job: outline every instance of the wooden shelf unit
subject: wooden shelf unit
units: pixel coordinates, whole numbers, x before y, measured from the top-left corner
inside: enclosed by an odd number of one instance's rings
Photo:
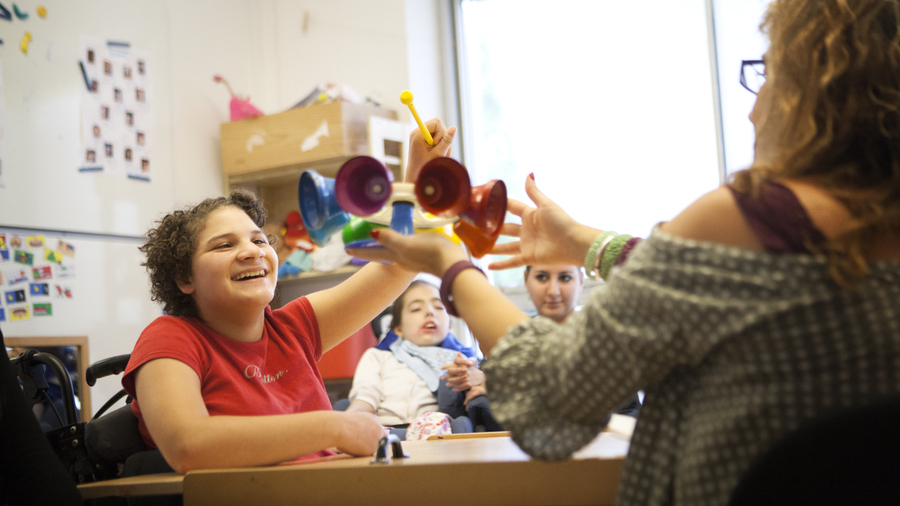
[[[281,113],[227,123],[221,126],[223,169],[225,174],[231,176],[249,173],[260,175],[262,171],[294,168],[323,160],[369,154],[368,117],[375,116],[396,120],[397,115],[395,111],[371,105],[361,105],[338,101],[325,104],[290,110]]]

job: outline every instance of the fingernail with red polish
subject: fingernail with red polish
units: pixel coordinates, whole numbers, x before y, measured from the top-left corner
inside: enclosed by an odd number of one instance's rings
[[[530,173],[528,177],[533,181],[535,180],[533,172],[531,173]]]
[[[370,231],[370,233],[371,237],[376,240],[378,239],[381,231],[377,229]]]

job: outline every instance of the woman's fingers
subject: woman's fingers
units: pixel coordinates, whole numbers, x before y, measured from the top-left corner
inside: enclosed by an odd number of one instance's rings
[[[530,174],[526,179],[525,190],[526,188],[526,193],[533,202],[539,207],[548,204],[554,204],[552,200],[545,196],[537,187],[533,178]]]
[[[524,211],[528,209],[532,209],[531,207],[524,203],[515,199],[509,198],[507,205],[507,211],[517,216],[521,217]]]
[[[519,267],[526,265],[521,256],[515,256],[508,259],[490,263],[488,266],[488,270],[502,270]]]
[[[397,256],[394,251],[397,247],[396,243],[398,237],[403,237],[395,231],[388,229],[376,229],[377,233],[372,236],[383,247],[346,248],[348,254],[361,259],[375,261],[394,261]]]
[[[498,255],[515,255],[521,253],[520,245],[520,241],[514,241],[512,242],[495,244],[491,250],[491,254]]]
[[[501,228],[500,234],[503,235],[513,237],[520,237],[521,225],[516,223],[504,223]]]
[[[366,247],[364,248],[347,248],[345,251],[351,256],[365,260],[374,261],[381,261],[394,262],[394,254],[390,251],[384,248],[372,247]]]

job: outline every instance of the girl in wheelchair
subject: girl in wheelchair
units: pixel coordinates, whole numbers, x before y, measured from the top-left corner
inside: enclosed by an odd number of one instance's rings
[[[270,241],[262,231],[267,212],[252,194],[236,191],[228,197],[205,200],[197,206],[168,214],[148,234],[149,240],[140,250],[145,253],[153,299],[163,304],[166,315],[156,319],[141,333],[123,377],[123,386],[131,397],[143,439],[149,448],[158,448],[174,471],[273,464],[294,459],[332,454],[331,448],[354,455],[372,455],[385,432],[375,415],[360,411],[333,412],[315,361],[372,319],[402,293],[416,274],[391,265],[370,263],[338,286],[299,298],[274,311],[269,306],[276,288],[278,260]],[[407,181],[414,181],[419,168],[430,159],[447,155],[456,128],[446,129],[438,119],[426,123],[436,139],[433,147],[427,144],[418,129],[411,134]]]
[[[391,310],[391,332],[375,347],[368,349],[362,356],[356,370],[349,398],[348,412],[358,411],[376,414],[383,425],[400,430],[394,432],[403,437],[426,437],[425,433],[418,434],[416,429],[425,425],[431,428],[438,422],[437,427],[454,432],[472,432],[478,417],[471,416],[467,409],[470,399],[484,393],[476,388],[454,388],[446,382],[445,370],[456,360],[474,360],[475,351],[465,347],[449,332],[450,318],[441,301],[438,288],[426,280],[415,280],[393,304]],[[475,368],[472,374],[480,377],[483,383],[483,373]],[[405,431],[409,426],[413,434]]]

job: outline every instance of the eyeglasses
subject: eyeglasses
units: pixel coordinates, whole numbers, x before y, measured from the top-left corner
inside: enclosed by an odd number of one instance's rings
[[[752,93],[757,94],[764,83],[766,79],[766,68],[764,60],[743,60],[741,68],[740,84],[746,89]]]

